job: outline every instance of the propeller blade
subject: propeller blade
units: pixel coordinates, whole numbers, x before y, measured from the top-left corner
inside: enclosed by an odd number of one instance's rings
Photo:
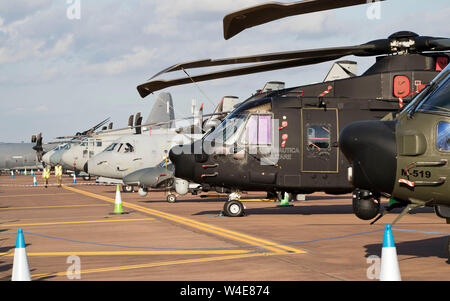
[[[225,16],[223,20],[224,38],[227,40],[246,29],[280,19],[291,16],[304,14],[352,6],[370,3],[366,0],[305,0],[289,4],[274,2],[264,4],[255,6],[234,12]]]
[[[131,127],[133,126],[133,123],[134,115],[130,115],[128,121],[128,126]]]
[[[139,135],[140,134],[142,133],[142,124],[141,126],[143,118],[144,117],[139,116],[136,122],[135,127],[135,133]]]
[[[137,89],[142,98],[143,98],[154,92],[168,87],[186,84],[194,82],[198,82],[237,76],[257,73],[270,71],[289,68],[313,64],[320,63],[340,58],[351,53],[342,53],[344,54],[317,57],[296,59],[292,60],[279,61],[232,69],[195,76],[182,78],[171,80],[158,80],[152,81],[139,85]]]
[[[95,125],[89,129],[83,132],[82,135],[90,135],[99,128],[100,128],[108,122],[109,122],[110,118],[109,116],[108,118],[102,121],[96,125]]]
[[[134,121],[135,119],[134,124],[135,126],[138,125],[138,122],[141,117],[141,112],[138,112],[135,116]]]

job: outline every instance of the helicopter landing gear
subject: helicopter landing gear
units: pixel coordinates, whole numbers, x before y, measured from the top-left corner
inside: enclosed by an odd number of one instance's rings
[[[91,175],[87,175],[89,176],[83,176],[83,180],[86,181],[90,181],[91,179]]]
[[[177,199],[176,195],[174,194],[168,194],[167,198],[167,202],[171,203],[175,203]]]
[[[231,193],[227,202],[224,204],[223,213],[224,216],[235,217],[243,216],[245,207],[244,206],[240,200],[240,195],[237,193]]]
[[[130,193],[134,191],[134,187],[130,185],[124,185],[122,186],[123,192],[128,193]]]
[[[230,200],[232,201],[227,201],[224,205],[224,210],[223,208],[224,214],[225,216],[234,217],[244,216],[244,207],[242,203],[238,200]]]

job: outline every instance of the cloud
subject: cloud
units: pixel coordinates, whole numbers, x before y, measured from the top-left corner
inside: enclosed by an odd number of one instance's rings
[[[85,69],[88,72],[101,75],[117,75],[140,67],[149,61],[153,58],[155,54],[155,50],[149,50],[137,47],[133,48],[131,53],[125,54],[120,57],[103,63],[93,64],[86,66]]]

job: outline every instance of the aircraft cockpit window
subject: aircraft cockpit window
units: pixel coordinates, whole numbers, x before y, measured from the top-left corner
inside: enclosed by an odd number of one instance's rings
[[[308,138],[307,142],[308,144],[308,149],[312,151],[316,151],[327,150],[330,148],[330,126],[326,125],[310,125],[307,130]]]
[[[134,147],[129,143],[127,143],[125,144],[124,153],[130,153],[134,152]]]
[[[447,77],[435,92],[425,101],[419,106],[418,111],[450,115],[450,76]]]
[[[446,122],[440,122],[438,126],[437,133],[437,147],[439,151],[447,152],[450,151],[450,123]]]
[[[247,118],[247,114],[239,114],[226,119],[209,135],[204,139],[212,142],[212,141],[216,144],[225,144],[230,145],[234,144],[242,131],[244,122]]]
[[[244,144],[253,145],[271,145],[272,139],[272,119],[271,115],[252,115],[249,119],[246,126],[246,131],[243,139]]]
[[[117,143],[114,143],[112,144],[105,149],[105,151],[113,151],[117,145]]]

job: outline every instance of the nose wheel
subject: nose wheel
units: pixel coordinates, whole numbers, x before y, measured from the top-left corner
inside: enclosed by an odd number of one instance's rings
[[[134,187],[130,185],[125,185],[121,186],[123,187],[123,192],[128,193],[130,193],[134,191]]]
[[[177,199],[175,194],[168,194],[167,198],[167,202],[171,203],[175,203]]]
[[[238,200],[229,200],[231,201],[227,201],[224,205],[223,211],[225,216],[233,217],[237,217],[245,215],[244,214],[244,207],[242,203]]]

